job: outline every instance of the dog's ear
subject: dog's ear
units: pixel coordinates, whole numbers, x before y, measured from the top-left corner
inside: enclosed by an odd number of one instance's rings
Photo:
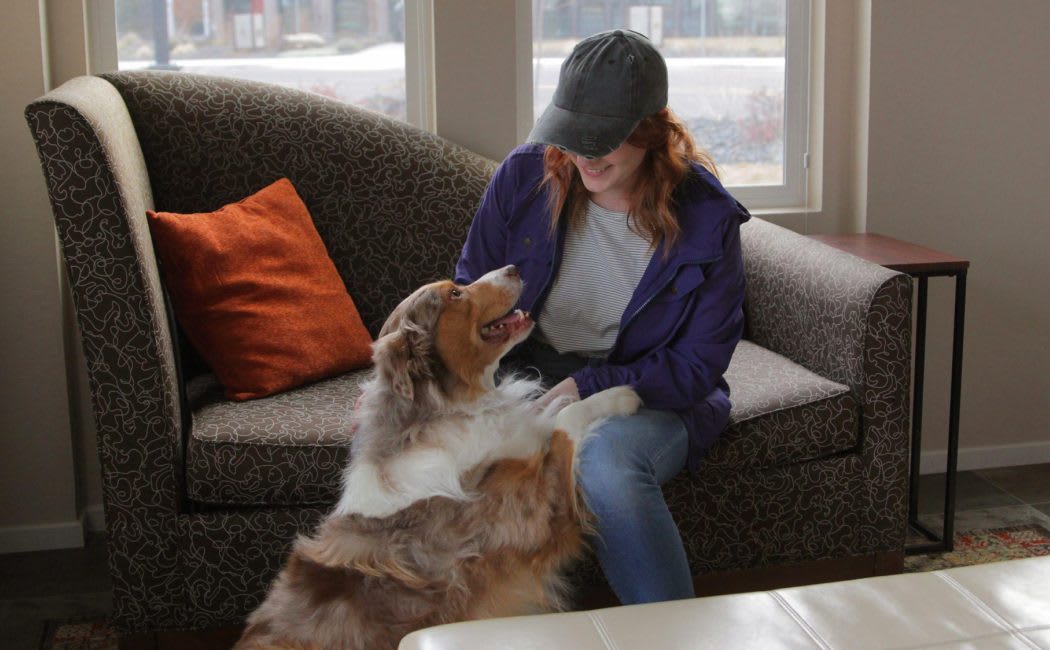
[[[416,379],[423,378],[427,365],[425,344],[421,345],[423,338],[409,327],[399,329],[378,339],[373,345],[373,360],[380,377],[386,380],[394,393],[410,401],[414,399],[414,384]]]
[[[410,401],[414,399],[415,382],[433,377],[431,357],[433,353],[432,334],[443,303],[438,292],[430,287],[423,287],[404,300],[394,311],[383,326],[379,337],[373,345],[373,360],[379,375],[388,382],[394,393]]]

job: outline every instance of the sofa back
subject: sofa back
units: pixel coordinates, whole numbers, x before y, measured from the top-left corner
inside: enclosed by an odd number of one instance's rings
[[[375,335],[398,302],[421,284],[452,275],[466,232],[495,164],[463,148],[404,123],[314,94],[262,83],[181,73],[124,72],[101,75],[118,90],[127,107],[141,146],[157,209],[176,212],[210,211],[251,194],[280,177],[288,177],[308,207],[320,235],[371,333]]]

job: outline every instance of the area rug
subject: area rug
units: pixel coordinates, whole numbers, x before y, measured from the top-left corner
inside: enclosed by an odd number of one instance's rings
[[[905,560],[905,572],[921,572],[1000,561],[1050,555],[1050,531],[1037,524],[1031,524],[1002,528],[977,530],[956,534],[953,552],[908,556]],[[118,647],[117,636],[105,620],[97,621],[77,621],[49,622],[41,648],[45,650],[114,650]]]
[[[105,619],[96,620],[49,621],[46,625],[41,647],[42,650],[118,650],[118,636]]]
[[[953,551],[949,552],[909,556],[905,558],[905,572],[922,572],[1008,560],[1050,555],[1050,531],[1037,524],[1023,525],[992,529],[977,530],[955,534]]]

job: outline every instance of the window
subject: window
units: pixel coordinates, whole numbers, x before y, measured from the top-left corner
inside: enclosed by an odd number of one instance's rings
[[[687,123],[699,146],[713,155],[724,182],[750,208],[799,206],[805,203],[805,174],[808,134],[809,0],[636,0],[637,4],[620,0],[533,0],[534,118],[540,114],[553,96],[561,64],[577,40],[606,29],[629,28],[647,35],[666,58],[669,77],[669,106]]]
[[[119,70],[153,68],[174,69],[201,74],[228,76],[273,83],[313,92],[374,110],[397,119],[406,120],[404,0],[115,0]]]

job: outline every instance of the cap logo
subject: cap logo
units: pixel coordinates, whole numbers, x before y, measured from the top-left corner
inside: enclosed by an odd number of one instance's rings
[[[592,150],[596,149],[598,144],[596,135],[583,135],[581,138],[581,144],[588,150]]]

